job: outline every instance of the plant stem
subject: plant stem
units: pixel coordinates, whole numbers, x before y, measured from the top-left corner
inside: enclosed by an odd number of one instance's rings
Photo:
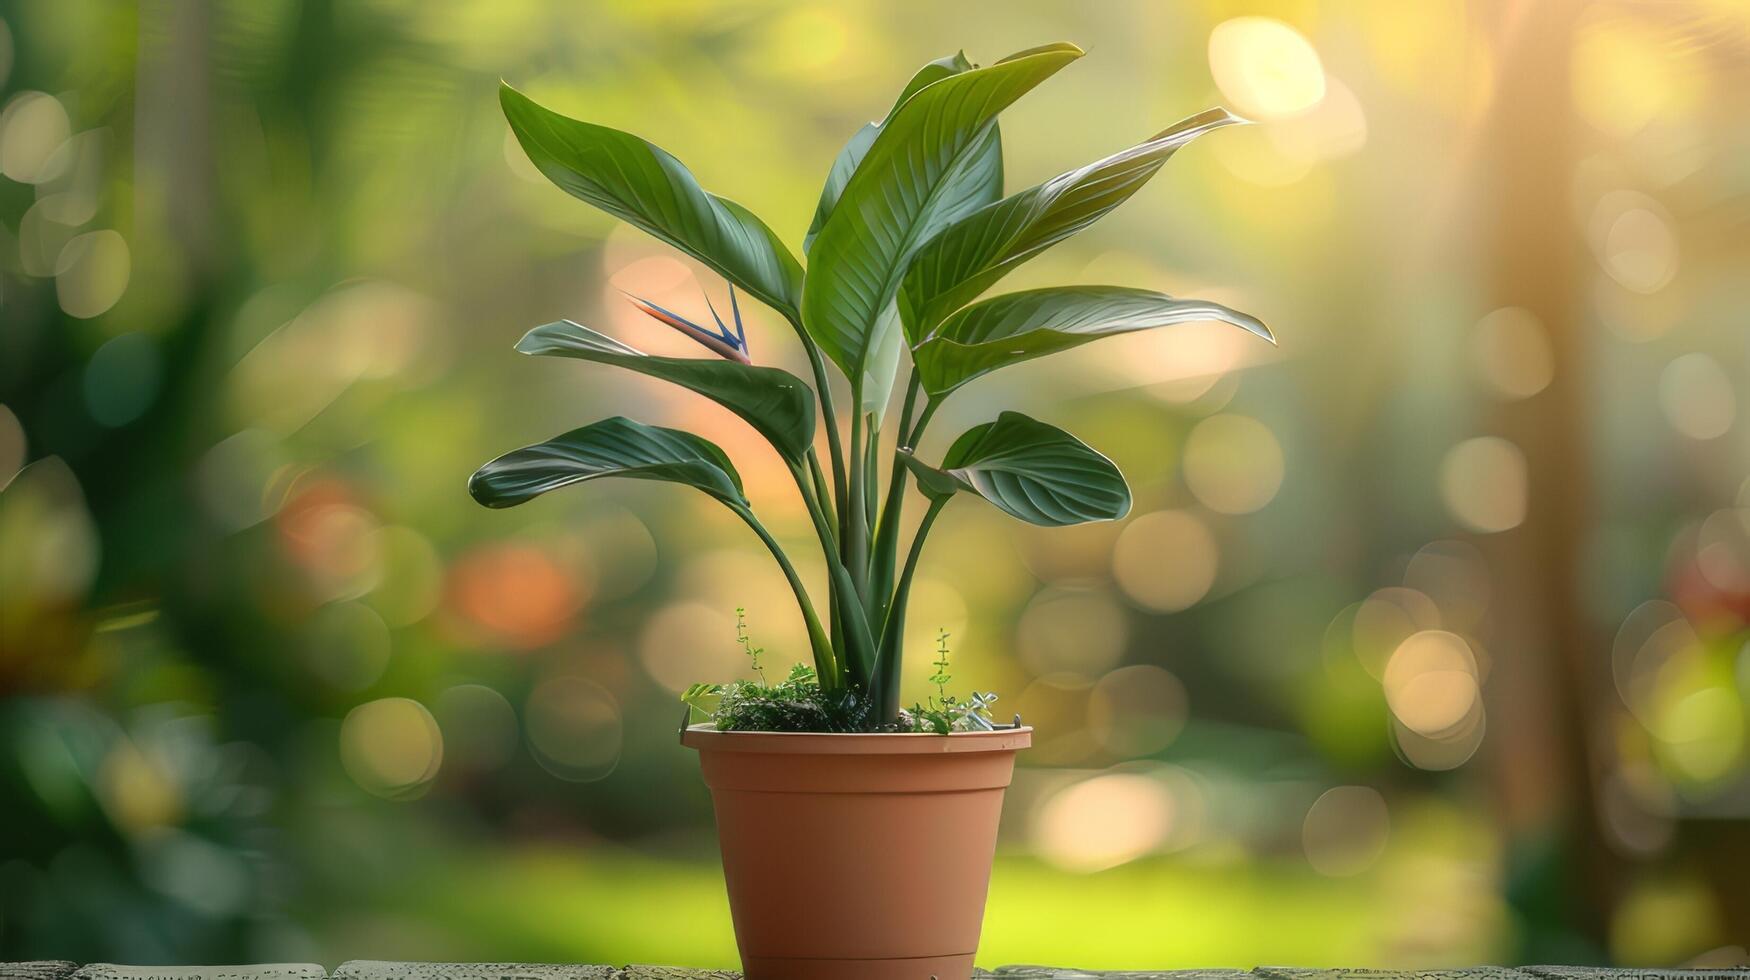
[[[897,436],[896,448],[915,448],[916,439],[910,432],[916,406],[917,397],[921,389],[920,379],[914,370],[908,372],[907,384]]]
[[[867,689],[872,668],[874,639],[870,631],[852,582],[835,548],[833,527],[824,509],[805,492],[803,497],[820,542],[829,577],[831,628],[829,644],[835,652],[843,650],[845,655],[837,658],[846,675],[847,683]],[[804,486],[809,480],[800,466],[791,465],[790,470],[799,487]],[[845,608],[848,603],[856,603],[856,614],[848,617]]]
[[[807,333],[799,319],[788,317],[808,356],[821,411],[822,422],[826,431],[833,478],[835,514],[843,515],[847,504],[844,453],[828,377],[823,356],[818,346]]]
[[[865,529],[872,531],[876,523],[876,513],[878,497],[877,489],[879,468],[878,461],[878,454],[880,443],[880,430],[875,421],[874,416],[870,416],[865,449],[864,482]]]
[[[903,510],[903,498],[907,471],[898,450],[912,448],[915,442],[908,438],[920,386],[915,370],[909,376],[901,415],[896,432],[897,438],[887,494],[876,526],[875,543],[870,562],[870,589],[874,602],[870,612],[873,621],[884,621],[892,601],[899,526]]]
[[[793,478],[802,492],[803,499],[825,556],[830,566],[836,558],[836,543],[832,526],[824,508],[814,495],[807,490],[809,478],[802,468],[793,464],[789,468]]]
[[[817,502],[824,508],[831,495],[824,478],[818,458],[814,448],[810,446],[806,458],[815,492]],[[836,532],[831,542],[822,542],[830,554],[837,551]]]
[[[849,645],[841,611],[841,593],[837,581],[829,572],[829,641],[840,663],[849,666]],[[847,686],[867,688],[867,681],[858,679],[852,676],[853,671],[847,670]],[[836,556],[829,553],[828,561],[829,567]]]
[[[916,424],[908,438],[908,445],[915,446],[943,399],[939,399],[933,396],[927,396],[925,405],[919,416]]]
[[[898,712],[904,626],[910,588],[922,551],[924,542],[934,522],[951,497],[933,499],[915,532],[905,565],[899,579],[892,604],[883,623],[876,662],[875,690],[877,695],[878,718],[884,723],[894,720]]]
[[[840,516],[845,525],[845,539],[841,542],[845,565],[849,568],[855,588],[854,601],[863,602],[866,594],[868,538],[867,517],[864,501],[866,490],[863,472],[866,460],[863,445],[863,414],[859,406],[852,420],[850,444],[850,481],[847,511]],[[853,402],[860,402],[860,392],[853,389]]]
[[[863,476],[864,535],[869,549],[873,549],[875,541],[874,534],[877,516],[880,430],[875,423],[875,417],[870,415],[865,440],[865,460]],[[881,598],[880,593],[883,586],[877,586],[878,577],[874,567],[874,556],[867,552],[864,557],[865,569],[863,602],[871,623],[878,623],[884,612],[876,614],[876,607],[887,605]]]
[[[872,646],[873,640],[857,641],[845,621],[842,609],[847,580],[840,562],[848,503],[845,455],[824,359],[820,350],[798,318],[787,316],[808,356],[827,439],[832,476],[831,508],[829,513],[824,513],[829,496],[816,451],[810,446],[807,460],[817,496],[817,506],[810,507],[811,517],[815,520],[829,572],[829,608],[831,631],[827,644],[846,679],[867,688],[872,651],[859,658],[856,654]]]
[[[731,509],[741,517],[766,545],[782,570],[792,589],[808,629],[816,670],[823,688],[835,689],[843,685],[843,669],[837,660],[836,653],[819,620],[804,586],[796,570],[779,544],[747,506],[731,504]]]

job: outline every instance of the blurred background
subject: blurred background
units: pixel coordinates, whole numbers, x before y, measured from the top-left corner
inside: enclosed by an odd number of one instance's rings
[[[546,184],[511,141],[495,102],[501,76],[559,110],[651,138],[799,247],[829,161],[923,62],[964,48],[975,62],[1062,38],[1090,53],[1003,116],[1010,191],[1115,151],[1217,102],[1262,123],[1209,136],[1180,154],[1134,201],[998,287],[1105,281],[1221,300],[1269,321],[1280,349],[1210,324],[1115,339],[988,377],[946,403],[923,454],[1009,407],[1067,426],[1121,463],[1138,498],[1127,521],[1051,532],[1020,526],[978,501],[957,502],[926,551],[912,608],[911,695],[923,696],[937,629],[953,635],[955,688],[991,690],[1039,730],[1009,799],[980,960],[1130,967],[1517,962],[1743,964],[1750,928],[1750,116],[1750,10],[1739,2],[1003,3],[640,0],[556,3],[4,0],[0,24],[0,957],[163,962],[384,959],[735,963],[706,793],[675,735],[683,686],[742,675],[734,608],[778,664],[805,657],[803,629],[775,566],[727,511],[678,487],[608,482],[501,513],[474,506],[463,483],[484,459],[611,413],[695,429],[731,451],[766,522],[808,556],[812,535],[778,460],[737,420],[702,399],[602,367],[516,357],[510,346],[529,327],[567,316],[655,352],[700,353],[623,302],[618,287],[695,317],[721,281]],[[775,315],[744,303],[755,360],[804,370],[793,336]]]

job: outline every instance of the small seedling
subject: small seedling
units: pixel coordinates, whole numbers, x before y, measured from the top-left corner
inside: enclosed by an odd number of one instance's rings
[[[753,670],[760,678],[761,686],[766,686],[767,679],[759,658],[764,651],[763,647],[753,647],[746,626],[746,608],[737,606],[736,611],[737,621],[736,625],[737,633],[737,640],[742,647],[744,654],[749,658]]]
[[[936,672],[928,679],[938,687],[938,696],[945,699],[945,686],[953,678],[948,674],[949,662],[949,651],[947,641],[950,634],[943,628],[939,627],[938,634],[938,657],[934,664]]]

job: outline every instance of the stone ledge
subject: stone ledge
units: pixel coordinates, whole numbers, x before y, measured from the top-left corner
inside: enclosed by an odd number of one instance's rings
[[[466,963],[398,962],[386,961],[355,960],[344,963],[334,971],[333,980],[619,980],[625,973],[621,969],[607,966],[558,964]]]
[[[177,966],[128,965],[98,963],[81,966],[71,975],[71,980],[328,980],[326,968],[316,964],[286,964]]]
[[[0,963],[0,980],[61,980],[71,975],[77,968],[77,964],[66,961],[29,961],[25,962]]]
[[[1333,969],[1277,967],[1260,967],[1253,971],[1255,975],[1273,980],[1536,980],[1519,969],[1491,966],[1477,966],[1442,970],[1412,971],[1395,971],[1368,969]],[[1613,973],[1607,970],[1593,970],[1593,974],[1598,976]]]
[[[636,965],[402,962],[357,960],[341,964],[331,974],[317,964],[272,964],[224,966],[136,966],[98,963],[81,966],[61,960],[0,963],[0,980],[741,980],[739,971]],[[1229,969],[1087,971],[1065,967],[1013,965],[978,971],[974,980],[1750,980],[1750,968],[1712,969],[1621,969],[1551,966],[1504,967],[1482,966],[1441,970],[1393,971],[1386,970],[1262,967],[1249,971]]]

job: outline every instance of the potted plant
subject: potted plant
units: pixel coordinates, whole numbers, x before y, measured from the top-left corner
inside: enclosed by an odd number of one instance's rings
[[[682,728],[713,795],[737,940],[749,977],[918,980],[970,976],[1005,786],[1032,730],[990,721],[987,696],[941,697],[902,711],[899,694],[907,597],[928,533],[953,497],[971,494],[1033,525],[1061,526],[1123,518],[1131,506],[1128,485],[1111,461],[1067,432],[1014,411],[960,433],[937,463],[912,452],[943,401],[964,384],[996,369],[1116,334],[1195,320],[1222,320],[1270,340],[1262,322],[1217,304],[1118,286],[1066,286],[979,297],[1016,266],[1088,226],[1134,194],[1178,148],[1205,132],[1243,121],[1219,108],[1197,114],[1132,147],[1005,198],[998,112],[1083,54],[1065,42],[1020,52],[981,68],[957,54],[922,67],[882,121],[861,127],[833,162],[803,245],[808,271],[767,224],[736,203],[704,191],[678,159],[636,136],[553,113],[507,85],[500,90],[503,112],[531,162],[562,189],[682,250],[728,280],[730,323],[710,309],[711,327],[634,297],[643,312],[699,341],[714,358],[655,357],[569,320],[538,327],[517,343],[517,351],[611,364],[674,383],[725,406],[762,434],[785,463],[809,516],[829,573],[824,604],[810,595],[789,557],[756,515],[734,466],[719,447],[691,433],[611,417],[492,460],[471,477],[469,492],[487,507],[510,507],[562,486],[612,476],[686,484],[715,498],[748,525],[782,569],[805,620],[813,660],[776,685],[746,681],[688,691],[690,705],[717,699],[710,723]],[[813,381],[751,361],[736,290],[781,314],[808,355]],[[925,508],[902,550],[907,485],[914,481]],[[848,402],[835,401],[828,363],[847,379]],[[947,682],[945,645],[935,681]]]

